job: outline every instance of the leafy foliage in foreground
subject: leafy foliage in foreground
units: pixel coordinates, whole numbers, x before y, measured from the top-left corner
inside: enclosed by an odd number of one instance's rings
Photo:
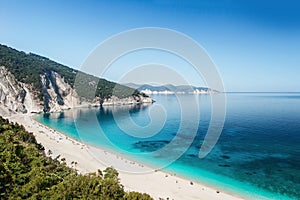
[[[112,96],[113,95],[122,98],[130,96],[134,96],[140,94],[137,90],[103,79],[95,77],[55,62],[45,57],[40,56],[32,53],[27,53],[20,51],[14,49],[0,44],[0,66],[4,66],[15,76],[18,81],[32,85],[32,87],[36,89],[40,98],[42,98],[42,85],[40,80],[40,76],[51,71],[56,72],[63,77],[66,83],[73,87],[78,74],[80,72],[83,78],[78,81],[82,84],[83,90],[90,90],[94,92],[93,95],[104,99]],[[94,85],[90,83],[96,83]],[[87,81],[92,80],[93,82]]]
[[[43,146],[38,144],[32,133],[25,131],[24,127],[17,124],[13,124],[0,117],[0,199],[91,199],[112,200],[116,199],[127,200],[148,200],[153,199],[148,195],[135,192],[125,193],[122,185],[118,181],[118,172],[112,168],[107,168],[104,172],[104,176],[100,170],[96,173],[81,175],[77,174],[75,170],[68,167],[63,163],[62,165],[57,159],[52,159],[45,156]]]

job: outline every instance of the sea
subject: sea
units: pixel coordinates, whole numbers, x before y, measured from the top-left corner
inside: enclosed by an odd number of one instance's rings
[[[150,95],[156,103],[141,105],[125,105],[85,108],[77,108],[58,113],[37,114],[33,117],[41,123],[63,133],[67,136],[87,144],[104,149],[160,170],[175,174],[195,182],[200,182],[217,189],[235,193],[247,199],[276,199],[281,200],[300,199],[300,93],[224,93],[226,94],[196,95]],[[217,111],[218,107],[212,104],[213,95],[224,95],[226,109],[224,115],[224,121],[214,120],[212,112]],[[213,140],[213,146],[210,152],[204,157],[199,156],[200,150],[206,139]],[[207,137],[209,127],[215,128],[217,134]]]

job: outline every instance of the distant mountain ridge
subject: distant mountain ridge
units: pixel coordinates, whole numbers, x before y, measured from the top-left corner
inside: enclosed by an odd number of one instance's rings
[[[147,84],[143,84],[141,85],[133,83],[126,83],[128,84],[123,84],[127,86],[135,89],[142,93],[149,94],[208,94],[219,93],[219,91],[205,87],[199,87],[187,85],[183,85],[175,86],[171,84],[168,84],[159,86],[155,86]]]

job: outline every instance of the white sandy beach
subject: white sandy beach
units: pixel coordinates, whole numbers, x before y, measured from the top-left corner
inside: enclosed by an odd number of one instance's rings
[[[119,171],[119,175],[120,181],[126,191],[135,191],[149,193],[154,199],[165,198],[163,199],[186,200],[228,200],[243,199],[243,198],[226,193],[224,191],[206,186],[202,184],[194,182],[191,185],[191,180],[187,180],[172,174],[157,170],[152,169],[144,165],[124,158],[116,154],[78,142],[57,131],[43,125],[33,120],[31,116],[18,114],[9,117],[9,120],[23,125],[28,132],[33,132],[38,142],[42,144],[45,148],[46,153],[51,150],[53,159],[60,154],[60,158],[65,158],[68,166],[75,168],[80,173],[94,172],[98,169],[104,170],[108,165],[104,163],[108,163]],[[139,173],[131,173],[133,172],[141,172]]]

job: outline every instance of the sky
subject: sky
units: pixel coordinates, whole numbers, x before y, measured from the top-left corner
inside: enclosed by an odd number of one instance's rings
[[[79,69],[90,54],[101,42],[114,35],[132,29],[147,27],[159,27],[173,30],[186,35],[202,46],[215,64],[224,84],[226,91],[231,92],[300,92],[300,3],[291,0],[279,1],[260,1],[256,0],[250,1],[225,0],[221,1],[207,0],[202,1],[156,0],[150,1],[129,0],[91,1],[75,0],[71,1],[47,0],[43,1],[31,0],[22,1],[8,0],[0,0],[0,43],[27,52],[32,52],[49,58],[68,66]],[[110,80],[119,81],[121,69],[126,69],[133,65],[140,65],[159,62],[173,67],[175,71],[185,76],[191,84],[199,86],[206,85],[204,81],[193,73],[187,63],[167,53],[146,50],[142,52],[135,52],[136,56],[129,55],[119,60],[102,76]],[[172,78],[166,76],[166,81],[172,83]],[[142,80],[134,80],[131,82],[142,82]]]

